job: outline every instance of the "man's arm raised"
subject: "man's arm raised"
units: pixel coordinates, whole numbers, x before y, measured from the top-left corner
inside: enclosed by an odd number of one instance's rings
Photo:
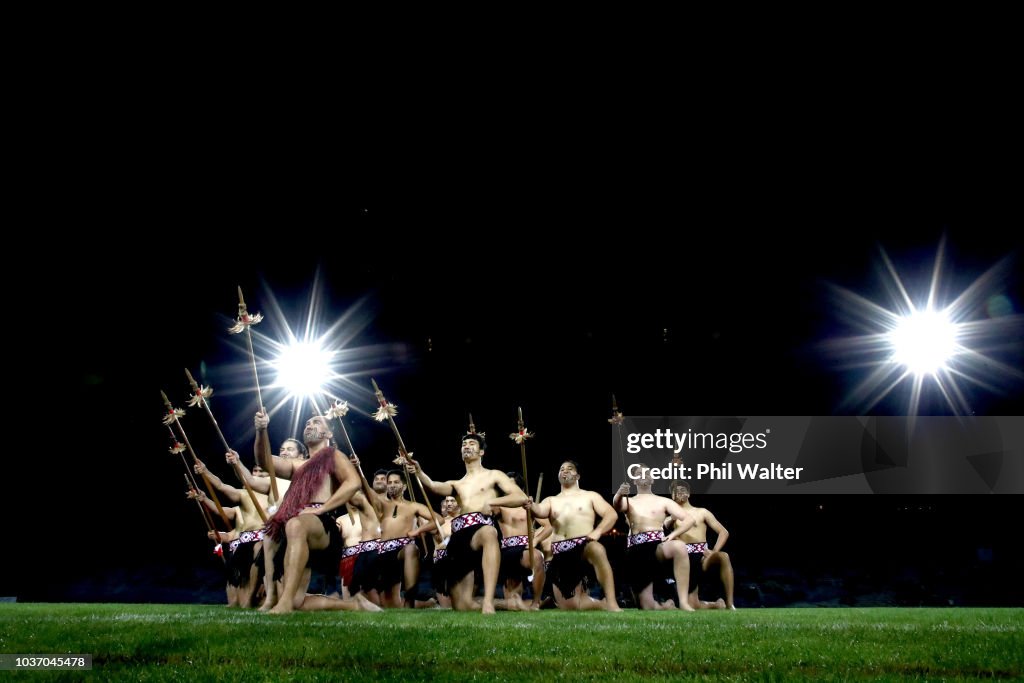
[[[216,475],[207,468],[203,462],[198,460],[194,466],[194,470],[196,474],[201,474],[205,472],[207,477],[216,489],[223,493],[231,502],[236,504],[241,501],[241,491],[231,486],[226,484]]]
[[[409,455],[405,455],[405,459],[409,465],[413,467],[416,476],[426,489],[439,496],[448,496],[454,494],[454,488],[450,482],[435,482],[425,473],[419,463]]]

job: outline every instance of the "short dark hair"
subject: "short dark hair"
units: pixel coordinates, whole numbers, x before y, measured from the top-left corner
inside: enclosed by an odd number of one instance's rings
[[[471,439],[476,440],[478,444],[481,451],[486,451],[486,440],[481,434],[475,433],[463,435],[461,442]]]
[[[563,464],[567,463],[572,465],[577,473],[577,474],[581,474],[580,468],[577,462],[572,460],[566,460],[561,463]]]
[[[308,450],[306,446],[301,440],[294,438],[285,438],[284,443],[291,442],[296,445],[297,449],[304,458],[309,458]]]
[[[373,475],[375,479],[378,475],[382,475],[386,476],[389,474],[389,470],[385,468],[380,468],[375,471]]]
[[[404,483],[403,474],[401,470],[393,469],[386,472],[387,476],[395,475],[399,477],[403,484]]]

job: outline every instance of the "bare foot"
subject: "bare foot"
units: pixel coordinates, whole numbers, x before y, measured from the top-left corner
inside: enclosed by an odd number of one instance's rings
[[[538,601],[534,601],[529,604],[526,609],[529,611],[539,611],[541,607],[541,603]]]
[[[492,601],[485,601],[482,605],[481,610],[482,614],[495,614],[495,609],[494,605]]]
[[[359,610],[371,612],[383,612],[382,608],[372,602],[360,592],[354,598]]]
[[[290,613],[294,611],[291,604],[288,604],[288,601],[279,601],[277,605],[270,609],[268,613],[273,614],[279,614]]]
[[[696,610],[690,605],[688,601],[684,601],[680,607],[681,610],[684,611],[691,612],[695,612]]]
[[[621,612],[622,610],[614,599],[606,598],[604,607],[605,611],[614,612]]]

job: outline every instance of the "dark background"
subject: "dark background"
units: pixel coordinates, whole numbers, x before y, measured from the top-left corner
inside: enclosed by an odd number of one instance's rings
[[[475,161],[451,176],[425,162],[395,171],[386,155],[369,166],[306,167],[214,152],[181,172],[155,171],[153,159],[186,157],[170,139],[133,167],[131,154],[121,154],[115,174],[86,164],[67,170],[86,180],[40,204],[11,258],[9,332],[23,344],[11,362],[19,425],[11,432],[9,465],[13,537],[0,591],[24,601],[220,601],[223,583],[195,506],[184,500],[180,460],[169,454],[159,389],[184,406],[186,366],[215,388],[213,405],[230,441],[251,464],[252,415],[256,408],[247,356],[226,331],[236,310],[235,286],[243,286],[250,309],[269,316],[258,331],[272,330],[271,293],[294,329],[302,329],[311,292],[320,291],[324,322],[350,313],[350,402],[372,411],[371,373],[394,404],[405,440],[433,476],[459,475],[458,445],[469,410],[490,438],[487,463],[505,469],[518,467],[518,449],[504,436],[514,429],[517,405],[538,437],[529,444],[531,488],[543,470],[547,494],[554,493],[558,463],[570,457],[581,463],[583,486],[611,495],[614,485],[608,468],[611,392],[632,415],[832,415],[861,374],[838,370],[820,351],[820,341],[849,333],[827,292],[831,282],[885,304],[878,249],[883,246],[905,278],[927,278],[939,240],[947,236],[946,273],[962,288],[1008,253],[1020,257],[1020,211],[1008,180],[995,171],[944,178],[949,159],[915,158],[915,167],[859,153],[856,142],[818,153],[807,140],[798,163],[777,164],[783,148],[766,155],[747,142],[679,173],[653,166],[631,171],[629,155],[609,160],[596,151],[497,172]],[[712,509],[730,530],[740,606],[787,604],[1021,604],[1018,496],[721,496],[693,501]],[[355,412],[349,418],[353,440],[368,469],[394,456],[390,430]],[[1024,390],[1015,383],[1002,395],[967,389],[976,414],[1021,415]],[[202,417],[185,420],[198,454],[230,481],[219,442]],[[1019,260],[1001,289],[1019,312],[1024,304]],[[901,391],[872,409],[875,414],[904,414],[907,396]],[[287,408],[272,417],[274,447],[289,434]],[[1016,339],[1000,357],[1019,369],[1022,349]],[[945,414],[942,402],[925,401],[921,413]]]

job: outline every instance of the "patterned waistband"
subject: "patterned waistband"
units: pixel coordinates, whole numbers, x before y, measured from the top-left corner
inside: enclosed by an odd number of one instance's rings
[[[433,560],[435,563],[441,561],[446,557],[447,553],[447,548],[435,548],[433,556]]]
[[[502,538],[501,543],[501,549],[524,547],[528,546],[528,535],[517,535],[508,537]]]
[[[461,515],[453,519],[451,523],[452,535],[464,529],[484,524],[493,526],[494,524],[491,518],[479,512],[474,512]]]
[[[686,543],[688,554],[706,553],[707,549],[707,542],[701,542],[699,543]]]
[[[413,542],[413,538],[407,536],[384,541],[380,541],[378,545],[378,550],[380,554],[383,554],[396,551],[405,546]]]
[[[233,553],[242,543],[252,543],[262,541],[265,534],[265,530],[261,528],[261,529],[249,531],[243,531],[235,541],[230,542],[229,549]]]
[[[554,542],[551,545],[553,555],[557,555],[561,553],[567,552],[584,545],[591,539],[585,536],[578,537]]]
[[[628,536],[627,541],[627,548],[642,544],[654,542],[656,543],[664,541],[664,534],[662,530],[655,530],[640,533]]]
[[[361,542],[355,545],[344,548],[342,555],[342,559],[343,559],[366,552],[378,549],[378,540],[370,540]]]

